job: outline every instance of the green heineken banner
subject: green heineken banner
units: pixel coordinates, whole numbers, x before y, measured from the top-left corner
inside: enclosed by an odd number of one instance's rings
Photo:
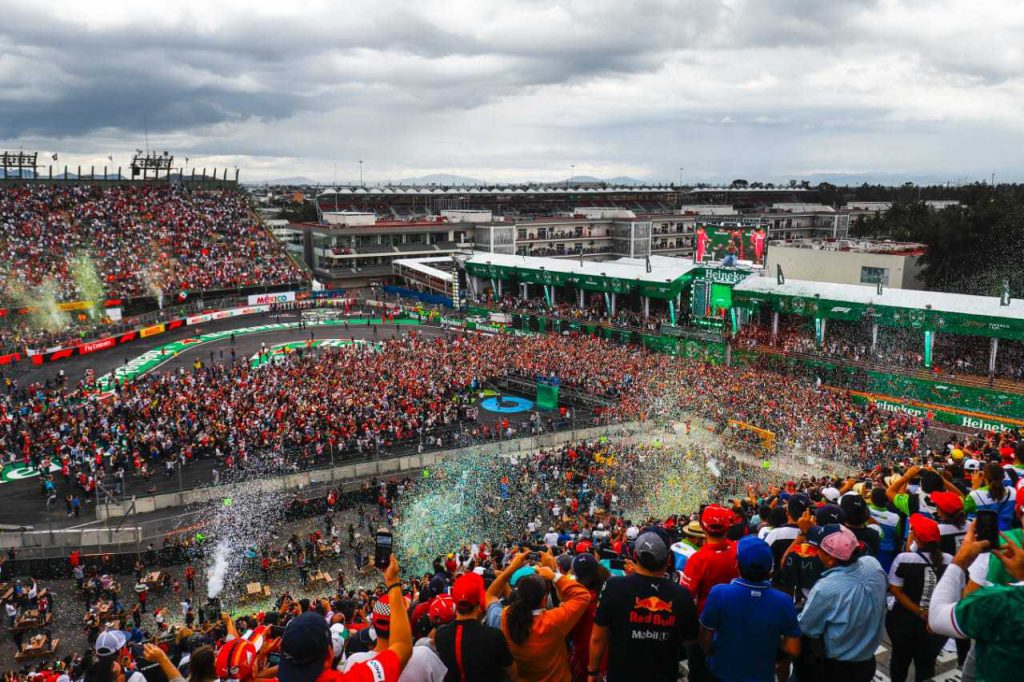
[[[873,404],[881,410],[905,414],[919,418],[925,418],[943,423],[981,431],[1005,431],[1024,427],[1024,421],[1003,419],[942,407],[859,392],[851,392],[851,399],[857,404]]]

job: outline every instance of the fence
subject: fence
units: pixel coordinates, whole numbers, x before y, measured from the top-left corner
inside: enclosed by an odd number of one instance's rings
[[[0,548],[17,550],[21,557],[5,562],[5,575],[32,575],[38,578],[68,577],[69,568],[66,558],[72,549],[94,549],[94,554],[85,553],[86,564],[102,564],[105,571],[127,573],[132,571],[135,560],[143,556],[149,543],[154,544],[155,563],[164,566],[179,564],[192,557],[178,547],[161,545],[169,530],[180,533],[200,528],[211,518],[209,503],[236,496],[244,490],[247,495],[255,492],[280,495],[283,502],[298,491],[309,505],[306,510],[310,516],[324,513],[327,490],[339,490],[349,502],[355,500],[362,482],[375,478],[397,475],[412,475],[449,457],[468,457],[485,455],[512,457],[581,440],[637,434],[638,427],[634,422],[586,428],[573,432],[565,431],[475,445],[460,449],[402,456],[301,472],[272,478],[135,498],[129,501],[101,504],[97,514],[107,525],[97,528],[48,531],[26,531],[0,534]],[[143,522],[132,526],[121,526],[114,522],[130,513],[146,513],[186,505],[201,505],[202,509]]]

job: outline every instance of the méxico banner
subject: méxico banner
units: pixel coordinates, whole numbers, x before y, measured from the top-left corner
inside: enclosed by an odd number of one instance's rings
[[[287,292],[282,292],[263,294],[248,295],[248,303],[250,306],[261,305],[276,304],[292,302],[296,300],[296,291],[289,291]]]

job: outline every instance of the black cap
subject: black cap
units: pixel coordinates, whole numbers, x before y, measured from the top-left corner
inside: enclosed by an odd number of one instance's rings
[[[664,567],[668,558],[672,541],[666,530],[659,526],[649,526],[641,531],[634,545],[637,563],[649,570],[656,570]]]
[[[284,631],[280,645],[281,655],[278,677],[281,682],[315,682],[323,671],[325,660],[332,647],[330,631],[324,617],[314,612],[306,612],[290,621]]]
[[[787,510],[790,517],[794,519],[800,518],[806,510],[811,507],[811,500],[806,494],[800,493],[792,494],[787,502]]]
[[[848,523],[859,526],[867,521],[870,515],[866,502],[860,494],[847,494],[840,499],[839,506],[845,514]]]
[[[841,524],[845,522],[846,518],[845,514],[839,506],[832,504],[826,504],[818,508],[815,512],[815,520],[817,525],[822,526],[833,524]]]

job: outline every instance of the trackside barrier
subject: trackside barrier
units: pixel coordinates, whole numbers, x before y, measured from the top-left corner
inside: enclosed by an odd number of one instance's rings
[[[587,440],[603,436],[617,436],[626,431],[630,425],[614,425],[610,427],[603,426],[577,430],[575,440],[570,430],[505,441],[500,441],[453,450],[409,455],[343,465],[332,468],[311,470],[255,481],[178,491],[134,498],[135,514],[151,513],[163,509],[201,504],[233,497],[242,492],[285,493],[325,483],[414,472],[436,465],[448,456],[462,457],[485,454],[512,455],[548,448],[579,440]],[[117,519],[127,513],[133,502],[101,503],[96,511],[97,520]]]

